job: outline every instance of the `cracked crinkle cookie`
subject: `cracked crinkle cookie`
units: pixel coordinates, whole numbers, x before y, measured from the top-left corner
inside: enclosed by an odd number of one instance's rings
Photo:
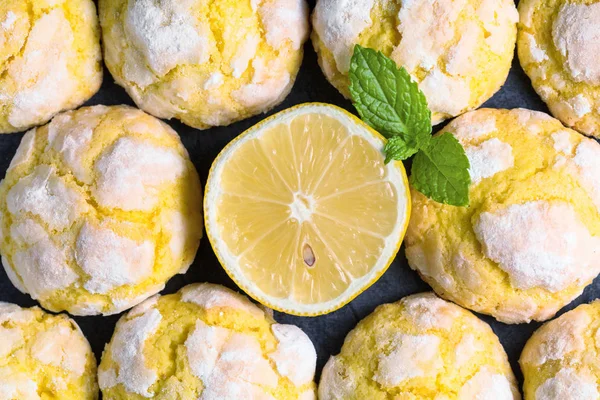
[[[428,101],[434,124],[478,107],[495,93],[506,80],[513,58],[517,32],[518,13],[512,0],[318,0],[313,17],[313,44],[319,56],[319,62],[328,80],[346,97],[350,96],[348,73],[354,46],[358,44],[381,51],[407,70],[418,82]]]
[[[125,88],[139,107],[160,118],[176,118],[193,127],[201,129],[224,125],[267,111],[280,103],[290,92],[303,59],[303,45],[308,35],[308,7],[304,0],[218,0],[214,1],[190,0],[100,0],[99,5],[106,63],[117,83]]]
[[[600,144],[566,128],[557,120],[545,114],[522,109],[510,110],[483,109],[464,114],[442,130],[453,133],[463,145],[471,165],[470,207],[462,208],[438,204],[412,189],[412,213],[406,240],[406,253],[410,266],[418,271],[439,295],[475,311],[492,315],[505,323],[519,323],[534,320],[542,321],[548,319],[582,292],[600,272]]]
[[[102,72],[100,42],[100,31],[95,6],[92,0],[14,0],[0,2],[0,99],[0,133],[18,132],[48,122],[57,112],[78,107],[96,93],[102,83]]]
[[[585,134],[600,137],[600,63],[597,58],[600,51],[600,0],[522,0],[519,5],[520,17],[518,45],[518,51],[521,64],[529,76],[536,91],[548,105],[553,114],[564,123]]]
[[[24,137],[0,187],[0,247],[2,262],[9,277],[17,288],[40,302],[42,306],[52,311],[65,310],[74,315],[114,314],[128,309],[161,290],[167,280],[176,274],[185,272],[194,259],[202,235],[201,188],[197,173],[177,134],[166,124],[138,110],[126,106],[113,107],[95,106],[57,115],[48,125],[29,131]]]
[[[308,336],[296,326],[279,324],[267,313],[243,296],[219,285],[207,284],[193,284],[185,287],[175,294],[154,297],[139,305],[119,320],[115,332],[102,357],[98,377],[104,400],[153,398],[158,400],[187,399],[212,400],[242,399],[265,400],[315,400],[315,385],[313,381],[316,367],[316,351]]]
[[[524,375],[524,394],[526,400],[595,400],[600,399],[600,357],[600,302],[597,301],[591,304],[582,305],[554,320],[545,324],[533,334],[525,346],[519,362]]]
[[[407,297],[396,303],[379,306],[372,314],[363,320],[348,334],[339,355],[331,357],[324,368],[318,390],[319,400],[385,400],[389,399],[424,400],[472,400],[476,399],[520,400],[516,381],[503,348],[490,327],[471,313],[430,293],[423,293]]]
[[[0,302],[0,400],[39,400],[43,399],[78,400],[94,400],[98,398],[98,388],[96,376],[96,360],[89,344],[76,323],[65,315],[49,315],[37,307],[25,309],[13,304]]]

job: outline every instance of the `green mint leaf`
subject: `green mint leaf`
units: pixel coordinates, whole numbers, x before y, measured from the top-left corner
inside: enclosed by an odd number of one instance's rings
[[[352,59],[349,74],[351,83],[350,90],[355,107],[363,120],[385,136],[389,138],[396,136],[402,137],[406,146],[415,152],[420,149],[426,147],[431,137],[431,114],[425,97],[406,70],[398,67],[394,61],[377,51],[356,45]]]
[[[417,153],[413,161],[410,183],[417,190],[435,201],[456,206],[469,206],[469,188],[471,181],[469,173],[470,164],[463,147],[451,133],[445,133],[432,139],[429,146]]]
[[[386,164],[393,160],[397,160],[401,161],[405,160],[415,154],[417,150],[408,146],[403,137],[399,136],[394,136],[389,138],[384,148],[384,150],[386,157],[385,162]]]

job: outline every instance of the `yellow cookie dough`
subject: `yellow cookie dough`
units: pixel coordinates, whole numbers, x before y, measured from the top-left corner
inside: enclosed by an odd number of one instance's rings
[[[178,135],[164,123],[136,109],[124,106],[114,107],[96,106],[58,115],[46,126],[29,131],[24,137],[0,187],[0,249],[5,270],[14,285],[52,311],[65,310],[74,315],[114,314],[129,308],[160,291],[173,275],[185,272],[194,259],[202,235],[201,192],[199,178]]]
[[[13,304],[0,302],[0,399],[5,400],[94,400],[98,398],[98,388],[96,376],[96,360],[88,342],[76,323],[65,315],[49,315],[37,307],[25,309]]]
[[[597,253],[600,241],[600,144],[567,128],[546,114],[522,109],[510,110],[483,109],[460,116],[441,131],[453,133],[464,146],[471,165],[470,207],[464,208],[438,204],[412,189],[413,210],[406,238],[406,253],[410,266],[418,271],[439,295],[470,309],[492,315],[506,324],[548,319],[582,292],[600,272],[600,260]]]
[[[582,305],[554,320],[545,324],[533,334],[527,343],[520,358],[520,363],[524,378],[524,394],[526,400],[596,400],[600,398],[600,388],[598,383],[600,379],[600,301],[587,305]]]
[[[308,35],[308,10],[305,0],[166,0],[158,1],[136,0],[100,0],[99,5],[106,63],[117,83],[125,88],[139,107],[160,118],[176,118],[193,127],[201,129],[228,124],[269,110],[280,103],[290,92],[303,59],[303,45]]]
[[[520,18],[518,42],[518,52],[521,64],[529,76],[536,91],[548,105],[552,113],[564,123],[585,134],[600,137],[600,63],[598,58],[600,53],[600,0],[522,0],[519,5]]]
[[[102,83],[102,72],[100,42],[100,31],[95,6],[92,0],[7,0],[0,3],[0,133],[18,132],[48,122],[57,112],[78,107],[96,93]]]
[[[358,44],[381,51],[407,70],[419,84],[427,99],[431,109],[434,124],[478,107],[495,93],[503,85],[510,69],[516,40],[518,15],[513,0],[318,0],[313,16],[313,43],[319,57],[319,62],[326,77],[345,97],[350,97],[348,73],[354,46]]]
[[[310,339],[297,326],[277,324],[270,315],[244,297],[222,286],[210,284],[194,284],[183,288],[176,294],[154,297],[141,304],[120,319],[112,339],[105,349],[99,369],[99,383],[105,400],[141,399],[148,397],[159,400],[224,400],[228,399],[281,400],[315,400],[315,385],[313,381],[316,365],[316,352]]]
[[[477,399],[520,400],[515,378],[499,340],[488,325],[469,312],[430,293],[423,293],[407,297],[396,303],[379,306],[372,314],[363,320],[348,334],[339,355],[331,357],[324,368],[318,390],[319,400],[472,400]]]

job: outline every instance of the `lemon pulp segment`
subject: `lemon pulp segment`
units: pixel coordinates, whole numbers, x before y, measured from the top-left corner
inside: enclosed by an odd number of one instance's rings
[[[405,171],[400,163],[385,166],[382,151],[383,139],[353,117],[331,106],[309,104],[285,112],[252,129],[225,149],[215,162],[208,187],[212,197],[206,201],[209,230],[213,245],[226,270],[249,294],[275,308],[294,313],[321,313],[340,307],[359,293],[384,271],[395,254],[404,235],[409,206]]]

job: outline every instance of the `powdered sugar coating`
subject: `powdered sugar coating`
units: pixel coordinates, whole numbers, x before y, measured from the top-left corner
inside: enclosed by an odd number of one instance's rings
[[[595,176],[596,171],[600,171],[600,146],[595,142],[591,140],[583,140],[577,147],[573,162],[577,167],[576,174],[583,184],[587,189],[597,208],[600,210],[600,181]]]
[[[428,104],[433,111],[440,113],[454,115],[460,114],[462,110],[468,107],[470,103],[471,93],[468,84],[461,79],[443,74],[440,70],[433,69],[420,84],[420,88],[428,99]],[[438,123],[442,120],[434,120],[434,123]]]
[[[299,50],[306,38],[306,33],[309,29],[308,24],[308,8],[305,0],[263,0],[258,10],[259,15],[265,28],[267,43],[274,48],[279,49],[288,40],[291,44],[293,49]]]
[[[503,142],[496,138],[493,138],[484,142],[478,146],[470,147],[466,148],[465,151],[470,163],[470,173],[472,182],[476,184],[483,179],[489,178],[500,172],[504,171],[514,166],[514,158],[512,152],[512,147],[508,144]]]
[[[313,25],[315,30],[326,47],[332,52],[338,68],[341,72],[346,73],[350,67],[350,61],[354,46],[361,32],[373,23],[370,16],[375,0],[340,0],[336,1],[318,1],[315,9],[313,19]]]
[[[106,106],[94,106],[83,110],[78,116],[78,118],[73,118],[71,114],[67,113],[58,115],[52,120],[48,126],[48,144],[45,151],[56,151],[61,157],[77,179],[89,185],[92,181],[92,176],[91,172],[85,165],[83,159],[83,155],[89,147],[93,136],[93,132],[97,127],[108,110]]]
[[[548,60],[548,56],[546,52],[540,48],[534,36],[528,33],[524,36],[529,45],[529,50],[534,61],[538,62],[538,63],[543,61]]]
[[[597,388],[595,380],[590,374],[582,375],[578,374],[573,370],[569,368],[564,368],[553,377],[545,381],[535,392],[535,400],[596,400],[600,395],[600,393]]]
[[[509,113],[517,118],[519,124],[525,128],[530,133],[537,135],[543,130],[542,125],[547,122],[553,121],[553,118],[547,114],[537,111],[520,108],[510,110]]]
[[[477,338],[477,337],[470,333],[466,333],[456,347],[455,352],[456,367],[460,368],[468,364],[471,358],[478,352],[484,350],[484,345]]]
[[[247,84],[232,92],[232,96],[239,102],[250,109],[257,110],[263,107],[271,106],[282,100],[289,91],[293,82],[289,73],[285,69],[285,65],[281,62],[277,60],[270,61],[262,57],[258,57],[252,60],[252,64],[253,72],[251,81]]]
[[[185,344],[191,372],[203,381],[202,400],[214,400],[226,398],[236,398],[246,393],[253,392],[264,398],[266,394],[260,387],[271,388],[276,387],[278,383],[278,378],[268,362],[263,356],[259,341],[252,336],[233,332],[227,329],[207,326],[202,321],[198,321],[195,330],[188,338]]]
[[[260,343],[256,338],[248,334],[233,333],[223,347],[220,359],[224,369],[230,372],[237,372],[244,377],[245,382],[266,387],[275,387],[278,382],[278,378],[267,359],[263,357]],[[214,375],[222,375],[218,371]],[[217,370],[221,367],[217,364]]]
[[[572,133],[566,130],[562,130],[552,134],[552,138],[554,142],[554,149],[557,151],[562,153],[566,155],[571,155],[573,149],[573,145],[571,141],[571,137]]]
[[[600,266],[596,266],[596,250],[600,244],[600,238],[594,237],[588,230],[572,208],[568,204],[539,201],[509,206],[494,213],[485,212],[481,214],[473,227],[479,242],[483,245],[486,256],[498,263],[500,268],[508,273],[514,287],[522,289],[542,287],[552,292],[557,292],[571,285],[584,282],[596,276],[600,271]]]
[[[10,321],[18,323],[26,323],[31,322],[34,317],[32,310],[24,309],[15,304],[3,302],[0,302],[0,324],[5,322]]]
[[[251,302],[244,296],[229,290],[219,285],[209,284],[202,284],[198,285],[185,287],[181,291],[181,297],[182,301],[195,304],[207,310],[214,308],[227,308],[248,313],[256,317],[261,317],[264,315],[263,311]]]
[[[158,199],[154,194],[160,191],[160,186],[166,183],[178,179],[185,171],[186,167],[184,159],[175,151],[158,147],[137,139],[125,137],[117,140],[113,146],[104,154],[98,160],[95,167],[98,177],[94,190],[95,195],[99,203],[104,206],[118,208],[128,211],[134,210],[149,211],[157,205]]]
[[[406,67],[408,71],[413,71],[420,67],[429,70],[436,65],[440,56],[445,53],[447,44],[454,38],[454,26],[463,8],[467,5],[467,0],[460,0],[454,4],[451,0],[442,0],[436,1],[428,0],[426,1],[408,1],[403,4],[398,14],[399,25],[398,30],[403,35],[403,39],[395,49],[392,57]],[[413,47],[414,42],[419,42],[423,45]]]
[[[43,165],[35,168],[33,172],[19,181],[7,194],[6,199],[8,211],[12,214],[18,216],[25,216],[30,213],[37,216],[52,229],[62,230],[71,226],[75,220],[88,211],[88,207],[83,193],[77,188],[68,184],[58,175],[53,167]]]
[[[468,113],[462,116],[461,121],[463,123],[452,126],[452,131],[456,138],[464,145],[464,144],[484,138],[496,131],[496,118],[492,115],[484,115],[481,113]]]
[[[401,301],[405,307],[405,312],[415,327],[423,331],[434,329],[451,329],[453,324],[461,313],[459,309],[445,301],[439,298],[432,293],[409,297]]]
[[[557,16],[553,23],[552,36],[555,46],[565,58],[565,64],[574,80],[584,82],[594,85],[600,85],[600,67],[595,60],[595,56],[600,50],[600,4],[596,3],[588,4],[564,3],[560,8]]]
[[[584,334],[592,320],[589,314],[584,309],[577,309],[570,312],[546,325],[535,334],[536,346],[528,348],[522,355],[521,362],[525,364],[530,364],[534,366],[539,366],[551,361],[560,361],[566,356],[574,352],[578,354],[585,351],[586,345],[584,339]]]
[[[278,341],[277,349],[273,352],[269,354],[269,359],[273,361],[280,375],[287,377],[297,386],[305,385],[312,381],[316,367],[317,355],[313,345],[308,336],[300,329],[293,325],[274,324],[271,327],[273,334]]]
[[[205,82],[203,86],[204,90],[209,90],[219,88],[224,82],[224,75],[220,72],[213,72]]]
[[[241,49],[239,50],[231,61],[230,66],[233,71],[233,76],[236,78],[240,78],[248,68],[251,60],[255,58],[257,50],[261,40],[260,35],[256,34],[250,34],[244,38],[244,40],[241,45]]]
[[[202,320],[196,322],[194,330],[187,339],[185,343],[187,359],[193,374],[207,384],[212,374],[223,347],[231,334],[230,330],[223,328],[206,325]]]
[[[158,329],[162,316],[158,310],[152,309],[147,313],[119,323],[116,329],[115,334],[111,342],[113,347],[112,356],[119,367],[118,372],[112,369],[99,374],[99,387],[104,390],[122,384],[127,390],[145,397],[153,396],[148,390],[157,379],[157,375],[155,371],[147,367],[144,354],[138,351],[143,346],[145,341]]]
[[[169,248],[174,259],[181,259],[184,255],[189,235],[192,229],[189,225],[190,223],[186,217],[180,212],[176,211],[172,211],[163,214],[165,219],[163,223],[166,231],[170,233],[171,237],[169,241]],[[182,268],[183,274],[190,265],[184,265]]]
[[[133,284],[149,277],[152,273],[154,263],[155,247],[154,243],[148,240],[138,243],[128,238],[117,235],[112,229],[94,226],[85,222],[78,236],[76,244],[75,257],[84,272],[91,277],[83,286],[91,293],[106,293],[116,287],[129,284]]]
[[[20,372],[13,372],[10,368],[4,367],[0,367],[0,398],[7,399],[13,399],[17,398],[25,400],[37,400],[41,399],[38,394],[38,384],[28,376],[28,374]]]
[[[209,27],[202,23],[198,23],[193,16],[192,11],[194,0],[169,0],[158,3],[152,0],[132,0],[128,2],[124,26],[128,37],[144,57],[153,72],[159,76],[163,76],[180,64],[201,64],[209,60]]]
[[[0,25],[5,31],[9,31],[14,25],[18,18],[16,14],[12,11],[8,11],[6,17],[6,19],[0,23]]]
[[[377,371],[373,378],[377,382],[385,387],[396,387],[405,380],[417,377],[435,376],[444,365],[439,353],[440,340],[437,336],[429,335],[416,336],[400,334],[395,336],[391,340],[391,351],[389,355],[384,355],[380,356]]]
[[[321,380],[318,391],[318,397],[321,399],[340,399],[349,397],[354,393],[354,389],[357,384],[358,377],[353,374],[350,370],[345,367],[339,357],[331,356],[322,371]]]
[[[65,251],[53,242],[50,237],[40,225],[30,220],[25,220],[21,225],[14,225],[14,232],[20,231],[27,239],[22,243],[26,245],[25,249],[16,251],[10,263],[5,257],[2,261],[7,271],[14,271],[14,277],[33,298],[42,301],[54,291],[66,289],[78,280],[78,276],[68,264],[68,257]]]
[[[9,356],[12,352],[23,344],[24,340],[23,333],[20,328],[6,328],[0,327],[0,338],[2,339],[0,342],[0,357],[5,358]]]
[[[514,399],[510,383],[504,375],[494,373],[484,367],[483,367],[468,381],[463,385],[458,394],[458,400],[469,400],[473,399],[482,400],[510,400]]]
[[[581,118],[589,114],[592,110],[592,105],[586,96],[582,94],[578,94],[578,95],[568,99],[560,105],[562,106],[564,112],[569,115],[569,118],[576,119]]]
[[[75,330],[63,325],[57,325],[40,333],[36,336],[31,348],[31,355],[42,363],[55,366],[67,371],[71,372],[77,377],[83,375],[86,371],[87,358],[90,347],[79,330]]]

